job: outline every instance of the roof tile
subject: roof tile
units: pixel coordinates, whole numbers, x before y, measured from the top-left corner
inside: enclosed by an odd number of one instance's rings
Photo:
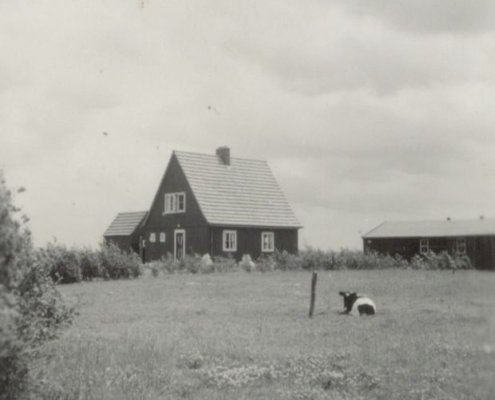
[[[274,227],[297,227],[301,226],[272,173],[266,161],[232,158],[228,166],[222,163],[216,155],[201,154],[178,151],[174,151],[202,211],[208,222],[214,225],[232,225]]]
[[[485,219],[459,220],[416,221],[386,221],[363,236],[363,238],[384,238],[403,237],[443,237],[495,235],[495,219]]]
[[[131,212],[119,213],[104,233],[104,236],[127,236],[132,234],[138,226],[143,220],[147,214],[147,211],[141,211],[139,212]]]

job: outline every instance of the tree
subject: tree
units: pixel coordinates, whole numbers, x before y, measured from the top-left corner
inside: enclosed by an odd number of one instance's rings
[[[45,266],[37,261],[32,244],[30,231],[27,227],[28,218],[20,214],[20,210],[13,204],[12,193],[7,188],[2,171],[0,171],[0,400],[15,398],[26,388],[28,369],[28,356],[31,351],[44,341],[55,338],[60,328],[72,320],[73,311],[64,304]]]

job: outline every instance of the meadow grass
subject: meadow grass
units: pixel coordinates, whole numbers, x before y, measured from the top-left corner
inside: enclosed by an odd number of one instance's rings
[[[162,275],[155,279],[149,275],[136,280],[83,283],[59,287],[67,300],[77,305],[79,312],[74,323],[59,340],[48,343],[31,364],[32,383],[31,394],[48,399],[426,399],[495,399],[495,274],[475,271],[462,271],[455,274],[439,271],[376,270],[319,272],[315,316],[308,319],[310,272],[232,273],[202,275],[182,274]],[[377,304],[378,312],[375,316],[359,318],[341,315],[342,303],[338,290],[355,290],[370,295]]]

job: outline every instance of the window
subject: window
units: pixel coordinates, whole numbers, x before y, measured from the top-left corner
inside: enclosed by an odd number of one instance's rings
[[[185,212],[186,207],[185,200],[185,195],[184,191],[179,193],[166,193],[164,197],[164,214]]]
[[[465,255],[466,253],[466,239],[464,238],[460,238],[456,239],[456,253],[460,255]]]
[[[176,202],[177,212],[185,212],[185,193],[177,193],[176,196]]]
[[[427,239],[421,239],[420,242],[420,253],[423,254],[427,254],[429,251],[429,240]]]
[[[223,233],[223,251],[237,251],[237,232],[234,230],[224,230]]]
[[[160,242],[164,243],[166,240],[166,234],[163,232],[161,232],[159,238]]]
[[[156,241],[156,234],[154,233],[150,233],[149,240],[151,243],[155,243]]]
[[[172,194],[165,194],[165,204],[164,213],[170,213],[174,212],[175,206],[175,196]]]
[[[274,233],[272,232],[262,232],[261,237],[261,246],[262,252],[273,252],[274,250]]]

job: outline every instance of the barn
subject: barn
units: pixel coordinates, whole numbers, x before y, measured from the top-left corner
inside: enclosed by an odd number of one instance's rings
[[[239,260],[244,254],[248,254],[254,259],[263,254],[270,254],[276,250],[294,253],[298,252],[298,230],[301,226],[266,161],[231,157],[229,147],[219,147],[214,154],[203,154],[179,151],[173,151],[150,208],[142,222],[136,225],[136,229],[132,235],[138,236],[139,251],[144,261],[156,260],[168,254],[173,255],[175,259],[181,259],[186,254],[209,254],[213,256],[225,256],[230,255]],[[105,240],[112,240],[109,236],[105,236]]]
[[[384,222],[362,236],[363,242],[363,248],[366,253],[372,251],[382,254],[394,255],[398,254],[408,259],[418,254],[425,254],[431,251],[437,253],[446,251],[451,254],[468,255],[475,267],[481,269],[495,269],[495,220],[482,217],[477,219],[465,220],[453,220],[449,218],[445,220],[427,221],[388,221]]]

